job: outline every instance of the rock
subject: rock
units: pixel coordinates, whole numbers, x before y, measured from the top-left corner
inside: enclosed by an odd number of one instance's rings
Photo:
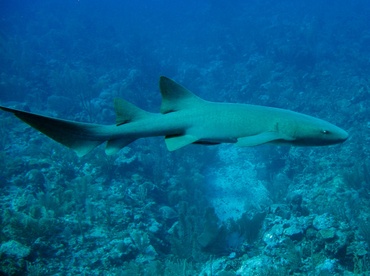
[[[168,220],[170,220],[178,217],[178,216],[177,212],[170,207],[168,206],[162,206],[159,210],[161,215],[163,219]]]
[[[27,257],[30,253],[31,249],[28,247],[14,240],[10,240],[10,241],[3,243],[0,248],[0,255],[4,254],[17,259],[21,259]]]
[[[348,246],[347,250],[347,254],[350,255],[358,256],[362,257],[367,255],[368,254],[367,247],[367,243],[363,241],[357,242],[359,241],[354,241]]]
[[[332,216],[330,214],[326,213],[321,215],[316,216],[314,220],[313,221],[313,225],[315,229],[319,230],[324,229],[328,229],[334,227],[334,220]]]
[[[46,181],[44,176],[42,172],[40,170],[36,169],[31,169],[30,172],[29,170],[25,176],[25,179],[30,186],[34,191],[35,193],[44,192],[45,194],[46,190],[45,185]]]
[[[148,258],[152,259],[156,259],[155,258],[158,254],[155,249],[152,245],[149,245],[145,250],[145,254]]]
[[[296,225],[292,225],[284,230],[284,234],[289,237],[293,240],[301,240],[303,237],[303,232],[302,228]]]
[[[155,233],[159,232],[160,228],[162,225],[155,220],[153,219],[151,224],[148,228],[148,229],[151,233]]]
[[[335,260],[330,259],[326,259],[324,262],[318,265],[317,265],[316,269],[317,275],[333,275],[334,272],[337,266],[337,261]]]
[[[290,219],[291,215],[291,211],[288,205],[282,204],[274,204],[270,206],[270,213],[280,217],[284,219]]]
[[[267,231],[263,237],[263,240],[267,246],[273,247],[281,243],[282,239],[281,238],[283,231],[283,229],[282,224],[276,224],[268,231]]]
[[[333,228],[329,228],[331,229],[323,229],[319,230],[318,235],[325,240],[329,240],[334,238],[336,235],[336,230]]]

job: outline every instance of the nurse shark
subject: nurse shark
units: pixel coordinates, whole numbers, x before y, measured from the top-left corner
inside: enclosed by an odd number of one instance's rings
[[[256,105],[233,103],[210,102],[200,98],[176,82],[162,75],[159,85],[162,96],[162,101],[159,114],[148,112],[122,99],[114,99],[114,105],[116,116],[116,125],[105,125],[77,122],[50,117],[1,106],[2,110],[12,113],[23,121],[52,139],[74,150],[78,156],[84,156],[100,144],[107,142],[105,152],[110,156],[137,139],[147,137],[164,136],[166,145],[169,151],[177,150],[191,144],[199,144],[210,145],[224,143],[232,143],[241,147],[247,147],[265,144],[285,144],[299,146],[325,146],[344,142],[348,137],[348,133],[342,129],[326,121],[307,115],[284,109]]]

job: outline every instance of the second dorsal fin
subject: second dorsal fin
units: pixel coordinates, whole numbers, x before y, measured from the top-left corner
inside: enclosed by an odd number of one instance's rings
[[[114,98],[114,107],[116,115],[116,124],[117,126],[134,121],[135,121],[139,120],[148,116],[150,116],[150,113],[144,110],[125,100],[120,98],[116,98],[115,100]]]

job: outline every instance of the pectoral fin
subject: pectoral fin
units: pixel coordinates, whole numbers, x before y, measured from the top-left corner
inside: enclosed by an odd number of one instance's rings
[[[268,143],[275,142],[293,140],[293,139],[284,135],[282,135],[276,132],[265,132],[252,136],[241,137],[237,139],[237,141],[236,145],[242,147],[248,147],[260,145]]]
[[[180,136],[167,136],[165,137],[165,141],[167,148],[169,151],[173,151],[181,148],[188,145],[193,143],[199,140],[200,139],[192,135],[182,135]]]

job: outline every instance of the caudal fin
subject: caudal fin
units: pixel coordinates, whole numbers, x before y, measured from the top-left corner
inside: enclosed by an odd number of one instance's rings
[[[116,127],[143,119],[148,118],[151,114],[122,99],[116,99],[114,103],[116,114],[116,126],[112,125],[109,126],[103,125],[77,122],[49,117],[19,110],[0,106],[0,109],[12,113],[17,117],[34,128],[56,141],[74,150],[80,158],[102,143],[107,141],[105,152],[110,155],[115,153],[135,140],[139,137],[125,135],[124,131],[118,134]]]
[[[102,143],[108,138],[105,132],[105,126],[101,125],[76,122],[54,118],[49,117],[18,110],[0,106],[2,110],[13,113],[17,117],[34,128],[56,141],[74,150],[78,156],[83,156]]]

